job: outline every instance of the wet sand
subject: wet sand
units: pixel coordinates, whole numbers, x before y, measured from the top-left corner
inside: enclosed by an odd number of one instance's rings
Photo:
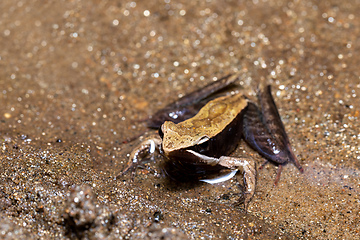
[[[360,1],[210,1],[127,1],[15,1],[3,0],[0,4],[0,137],[1,144],[0,235],[2,239],[160,239],[300,239],[356,239],[360,237],[360,120],[360,56],[360,23],[359,19]],[[200,183],[177,184],[146,169],[137,171],[135,181],[130,181],[130,176],[115,178],[127,163],[127,156],[139,140],[125,144],[122,142],[147,130],[143,120],[172,101],[231,72],[241,72],[240,90],[254,101],[256,87],[261,83],[271,83],[274,97],[295,153],[305,171],[302,175],[291,163],[285,166],[278,186],[273,186],[277,169],[272,163],[258,172],[258,187],[246,213],[234,204],[241,193],[234,180],[215,185]],[[232,155],[254,159],[259,165],[265,160],[243,142]],[[150,167],[159,173],[158,163],[151,163]]]

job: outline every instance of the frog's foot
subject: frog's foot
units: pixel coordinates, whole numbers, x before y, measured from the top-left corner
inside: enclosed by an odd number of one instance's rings
[[[149,160],[154,160],[154,154],[156,150],[160,147],[161,143],[161,139],[158,137],[151,137],[153,138],[148,138],[143,141],[134,148],[129,157],[129,162],[127,166],[117,177],[118,178],[124,175],[128,172],[131,172],[131,179],[133,180],[136,174],[136,172],[137,168],[143,166],[143,164]]]
[[[274,182],[274,186],[278,186],[277,185],[280,179],[282,170],[283,169],[283,165],[278,165],[278,168],[276,177]],[[266,159],[259,168],[259,170],[263,169],[267,163],[269,163],[268,159],[267,161]],[[300,169],[301,173],[303,172],[302,168]]]

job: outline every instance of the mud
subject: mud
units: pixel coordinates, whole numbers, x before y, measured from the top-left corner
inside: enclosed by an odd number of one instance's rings
[[[0,235],[2,239],[218,239],[357,239],[360,234],[360,125],[360,74],[359,69],[360,23],[358,16],[360,0],[336,1],[142,1],[16,1],[2,0],[0,4],[0,151]],[[127,156],[137,142],[123,142],[146,131],[143,119],[179,97],[231,72],[241,72],[240,89],[251,99],[255,99],[255,89],[261,83],[271,83],[274,97],[295,153],[306,172],[302,174],[291,164],[284,167],[278,187],[273,186],[277,168],[270,164],[258,172],[258,187],[247,213],[234,204],[241,193],[234,180],[215,185],[200,183],[177,184],[162,176],[156,162],[148,164],[155,172],[145,169],[139,170],[134,181],[130,181],[130,176],[116,177],[127,164]],[[260,164],[265,161],[243,142],[232,155],[252,158]]]

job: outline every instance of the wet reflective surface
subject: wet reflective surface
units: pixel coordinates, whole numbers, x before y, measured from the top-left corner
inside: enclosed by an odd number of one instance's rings
[[[103,237],[155,238],[163,236],[170,238],[251,238],[255,239],[274,238],[290,239],[303,238],[338,238],[353,239],[359,237],[360,143],[360,96],[359,47],[360,23],[358,16],[360,1],[258,1],[194,2],[165,0],[148,3],[132,1],[79,1],[50,2],[36,1],[1,1],[0,26],[0,124],[1,199],[0,228],[1,238],[84,238],[93,239]],[[125,165],[134,143],[122,144],[123,140],[141,133],[147,128],[141,120],[182,96],[233,71],[241,73],[240,89],[255,101],[255,90],[259,83],[269,83],[295,154],[304,169],[303,175],[291,164],[286,165],[278,185],[274,188],[273,183],[277,168],[270,164],[258,172],[258,188],[246,214],[232,205],[240,192],[232,181],[216,185],[202,183],[177,185],[146,170],[140,170],[134,182],[124,179],[114,181],[114,177]],[[264,160],[257,153],[242,143],[233,155],[253,158],[260,165]]]

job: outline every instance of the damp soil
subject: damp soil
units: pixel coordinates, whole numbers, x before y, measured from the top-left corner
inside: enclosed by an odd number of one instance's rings
[[[360,100],[360,41],[359,0],[331,1],[184,1],[108,1],[104,0],[76,1],[19,1],[1,0],[0,5],[0,208],[0,239],[276,239],[360,239]],[[303,175],[291,164],[285,166],[279,183],[275,188],[276,166],[269,164],[258,172],[258,187],[247,212],[235,204],[241,192],[234,181],[213,185],[195,182],[183,184],[175,183],[163,176],[158,166],[161,156],[147,168],[138,170],[133,182],[129,175],[117,177],[128,161],[127,157],[139,139],[132,142],[126,141],[147,131],[143,120],[169,103],[186,94],[232,72],[240,72],[239,89],[251,99],[255,99],[255,90],[260,83],[271,83],[274,97],[295,153],[305,170]],[[252,159],[260,165],[264,160],[242,141],[233,155]]]

